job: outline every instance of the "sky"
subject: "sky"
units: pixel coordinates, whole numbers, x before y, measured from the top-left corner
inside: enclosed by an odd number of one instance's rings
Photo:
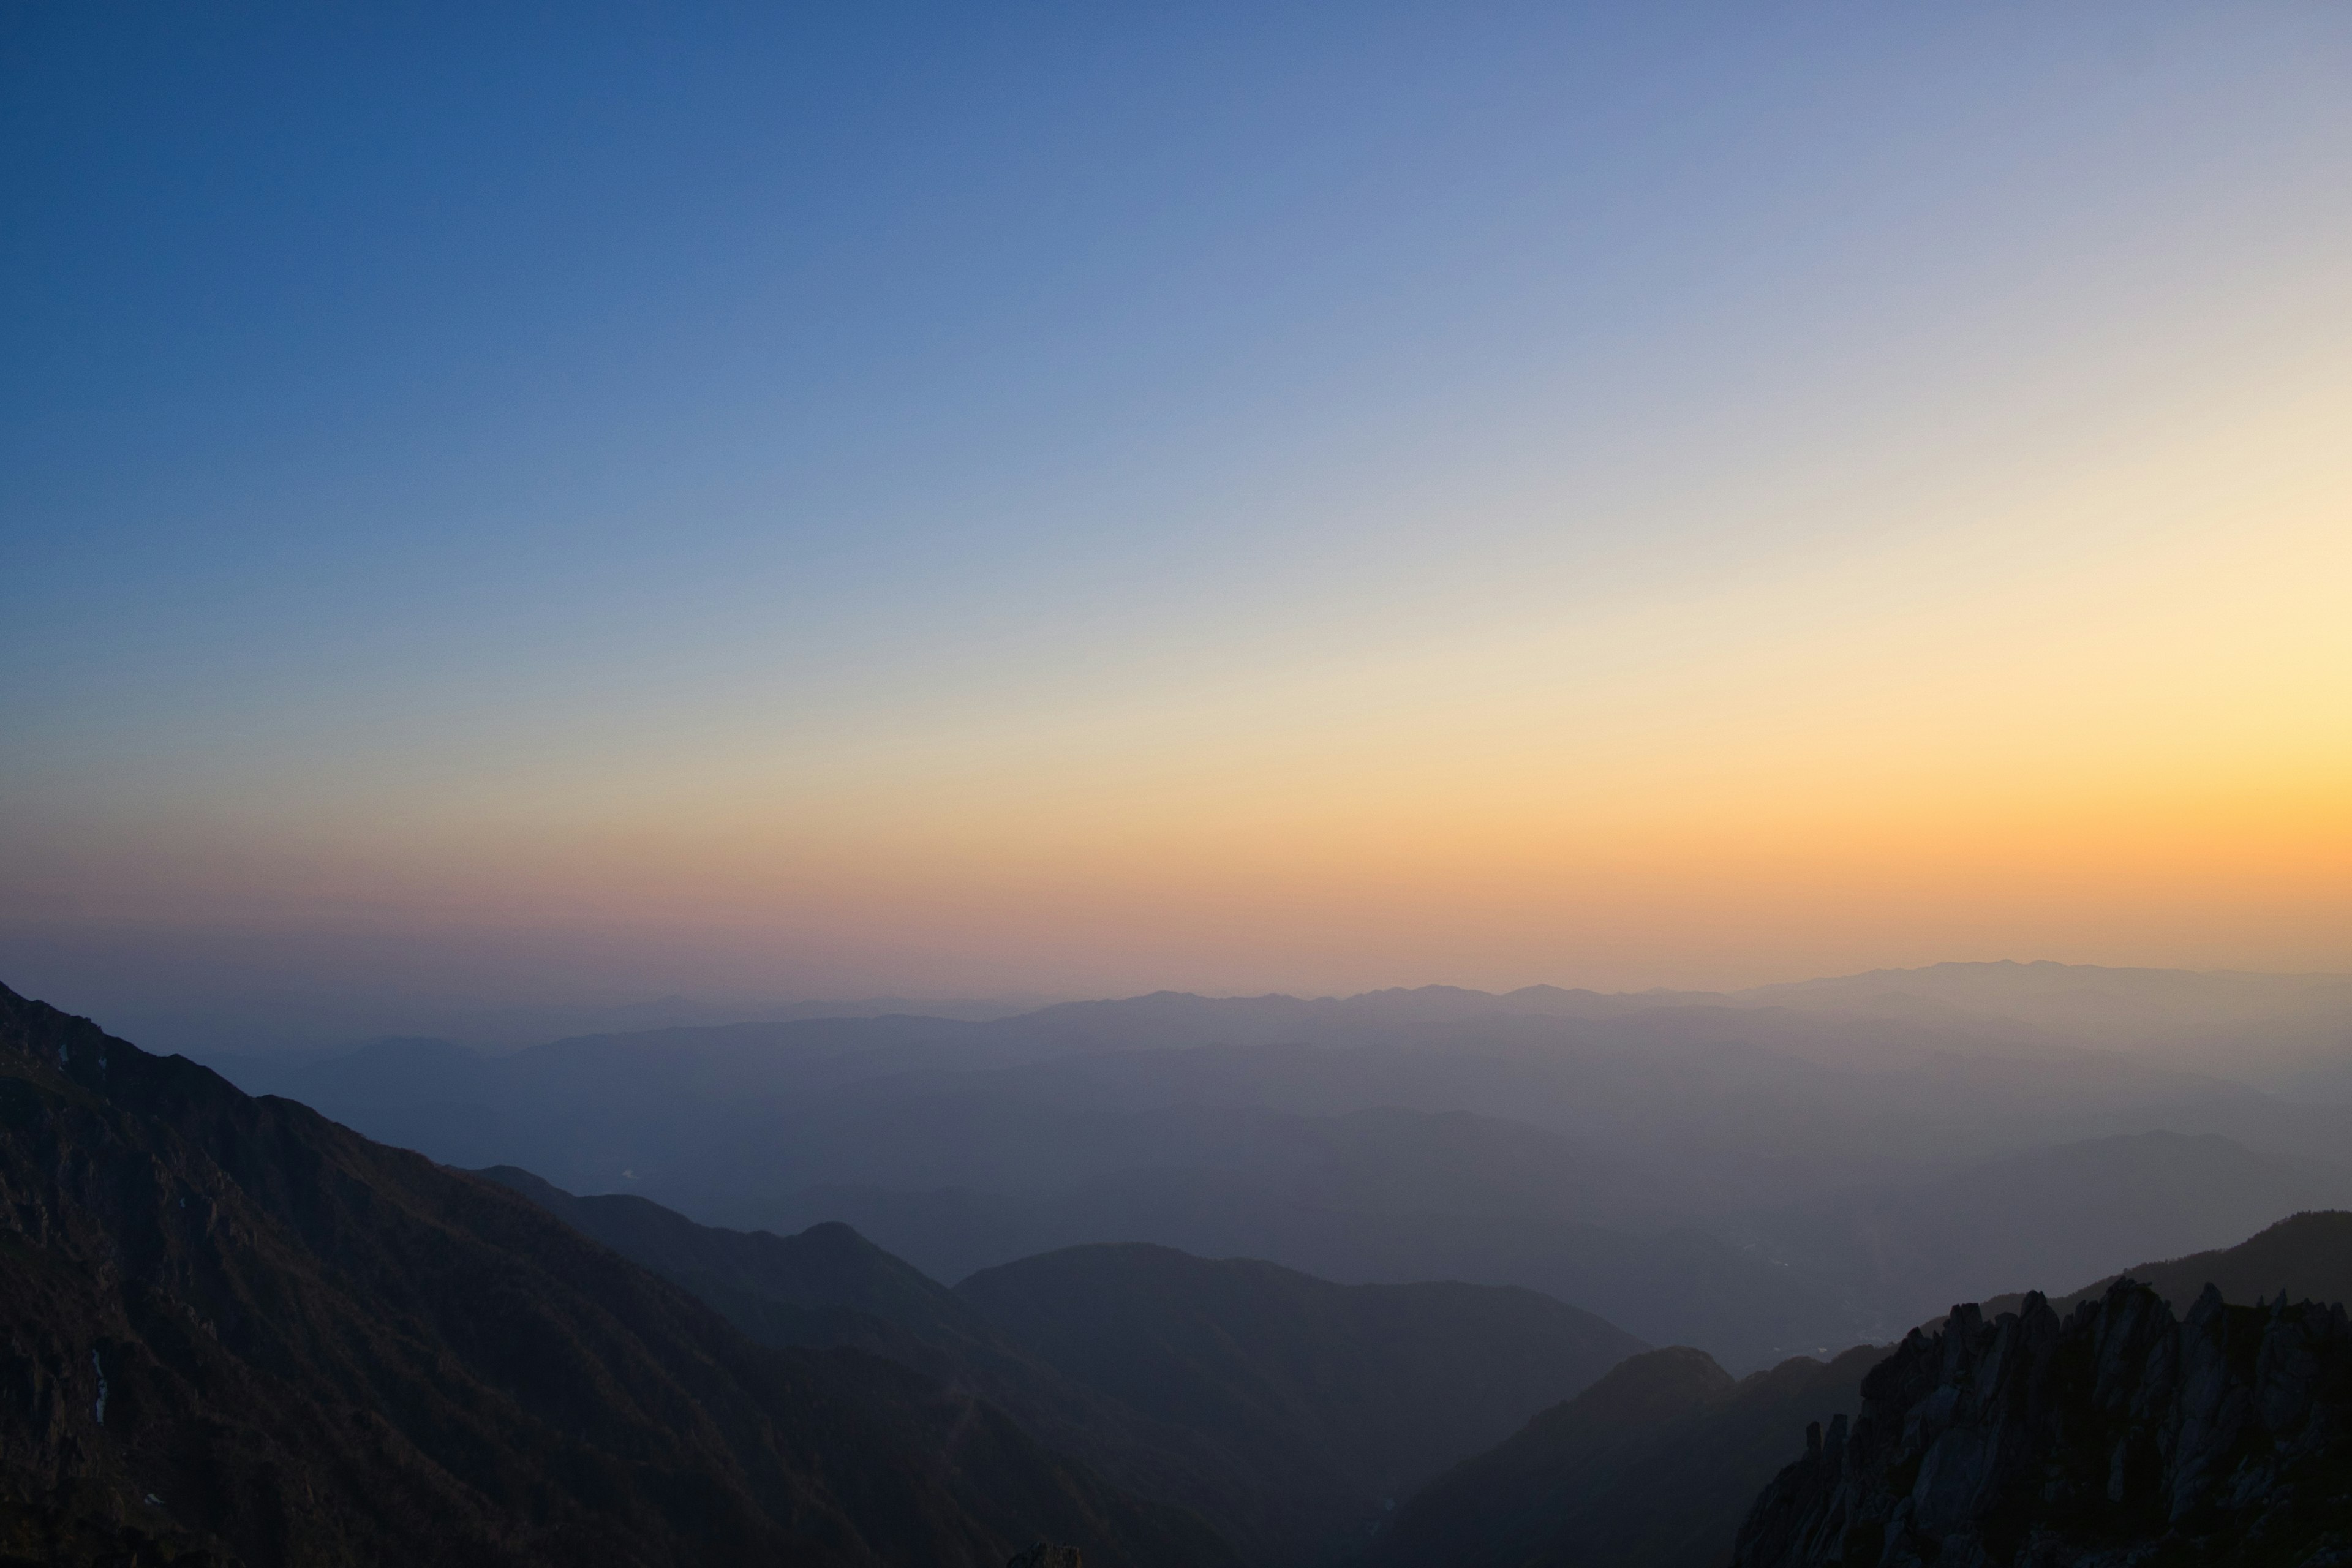
[[[584,5],[13,7],[0,25],[0,982],[152,1027],[349,1004],[335,1028],[412,1022],[433,1002],[1353,990],[1391,984],[1737,985],[1890,965],[1988,957],[2272,970],[2352,970],[2352,11],[2337,6]]]

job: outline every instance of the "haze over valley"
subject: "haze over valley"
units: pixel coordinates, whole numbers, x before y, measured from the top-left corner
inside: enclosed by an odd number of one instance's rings
[[[1350,4],[302,5],[0,7],[0,1568],[2348,1568],[2352,1550],[2352,7],[2109,0],[2019,7]]]
[[[1463,1279],[1529,1288],[1589,1309],[1650,1342],[1698,1345],[1736,1372],[1894,1337],[1951,1303],[2228,1244],[2297,1209],[2352,1207],[2344,1106],[2303,1092],[2352,1065],[2352,984],[2327,977],[2210,976],[1998,963],[1947,966],[1727,995],[1428,989],[1317,1000],[1151,995],[975,1022],[903,1015],[584,1036],[506,1054],[397,1039],[327,1058],[216,1060],[248,1091],[289,1094],[373,1135],[463,1167],[518,1164],[574,1193],[632,1192],[713,1224],[787,1233],[838,1219],[943,1283],[1034,1255],[1087,1243],[1149,1241],[1207,1258],[1256,1257],[1344,1283]],[[2132,1022],[2162,1006],[2168,1030],[2119,1047]]]

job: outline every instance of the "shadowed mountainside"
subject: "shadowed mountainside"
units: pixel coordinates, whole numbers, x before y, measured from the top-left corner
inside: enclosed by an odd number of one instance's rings
[[[1315,1531],[1288,1495],[1198,1433],[1149,1417],[1070,1378],[1020,1348],[950,1290],[836,1222],[789,1237],[706,1226],[633,1194],[575,1197],[518,1168],[498,1167],[479,1173],[529,1197],[580,1230],[697,1294],[753,1340],[769,1345],[812,1348],[852,1346],[891,1358],[941,1384],[987,1399],[1054,1449],[1078,1456],[1127,1489],[1197,1511],[1255,1563],[1287,1563],[1316,1550]]]
[[[1827,1365],[1798,1359],[1736,1384],[1699,1352],[1680,1348],[1633,1357],[1579,1397],[1541,1414],[1508,1441],[1456,1467],[1408,1501],[1366,1557],[1368,1568],[1439,1561],[1466,1568],[1510,1568],[1570,1559],[1600,1568],[1611,1565],[1705,1568],[1724,1562],[1752,1500],[1804,1446],[1803,1431],[1853,1415],[1860,1406],[1864,1374],[1888,1358],[1884,1351],[1855,1349]],[[2127,1275],[2179,1308],[2190,1307],[2210,1286],[2230,1305],[2273,1310],[2279,1298],[2340,1301],[2352,1293],[2352,1213],[2299,1214],[2231,1248],[2138,1267]],[[2019,1295],[1958,1309],[1958,1344],[1985,1322],[2022,1312],[2030,1298]],[[2057,1313],[2100,1303],[2117,1281],[2109,1279],[2052,1305]],[[1997,1190],[1985,1197],[1993,1205],[2014,1195]],[[1922,1332],[1932,1337],[1949,1325],[1941,1319]]]
[[[1135,1500],[1040,1447],[989,1405],[870,1354],[783,1352],[752,1344],[699,1302],[504,1189],[371,1142],[289,1101],[249,1099],[194,1063],[150,1056],[82,1021],[0,990],[0,1547],[29,1560],[341,1564],[995,1563],[1039,1534],[1082,1544],[1090,1559],[1171,1565],[1230,1558],[1196,1517]]]
[[[788,1237],[708,1228],[635,1196],[573,1197],[521,1171],[487,1171],[608,1245],[702,1295],[753,1337],[777,1343],[856,1343],[898,1358],[1003,1406],[1033,1433],[1136,1492],[1196,1509],[1255,1559],[1274,1564],[1317,1561],[1360,1540],[1399,1489],[1497,1439],[1544,1402],[1587,1384],[1640,1343],[1590,1315],[1527,1291],[1455,1285],[1339,1287],[1265,1264],[1210,1262],[1153,1247],[1091,1247],[992,1271],[950,1292],[837,1223]]]
[[[716,1305],[754,1338],[786,1346],[866,1342],[887,1352],[917,1344],[969,1349],[992,1342],[988,1327],[949,1289],[835,1221],[789,1237],[705,1226],[648,1200],[628,1194],[578,1197],[516,1166],[497,1166],[475,1173],[529,1198],[581,1231]]]
[[[1165,1247],[1129,1243],[1071,1248],[980,1272],[958,1285],[957,1293],[1034,1356],[1150,1415],[1203,1434],[1324,1521],[1328,1544],[1362,1539],[1394,1503],[1446,1466],[1498,1440],[1549,1401],[1585,1387],[1641,1343],[1601,1320],[1532,1291],[1450,1283],[1340,1286],[1260,1261],[1201,1259]]]
[[[1720,1568],[1753,1497],[1786,1462],[1803,1426],[1854,1408],[1863,1375],[1884,1353],[1864,1347],[1825,1363],[1803,1357],[1736,1381],[1704,1352],[1680,1346],[1634,1356],[1574,1398],[1542,1412],[1506,1442],[1448,1470],[1404,1503],[1361,1559],[1366,1568],[1442,1563],[1452,1568],[1516,1568],[1558,1562],[1668,1568]]]

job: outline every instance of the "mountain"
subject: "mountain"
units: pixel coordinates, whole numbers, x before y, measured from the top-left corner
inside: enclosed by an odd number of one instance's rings
[[[2310,1212],[2293,1215],[2234,1247],[2134,1266],[2051,1302],[2062,1314],[2102,1295],[2120,1279],[2128,1278],[2152,1289],[2177,1310],[2186,1310],[2210,1283],[2226,1303],[2254,1306],[2285,1293],[2291,1300],[2352,1302],[2352,1212]],[[2021,1310],[2026,1298],[2020,1294],[1990,1299],[1980,1308],[1987,1317]]]
[[[1864,1563],[2016,1565],[2132,1562],[2335,1563],[2352,1552],[2352,1328],[2341,1305],[2231,1306],[2209,1288],[2180,1320],[2157,1292],[2126,1279],[2061,1319],[2040,1294],[1989,1322],[1974,1307],[1956,1311],[1937,1335],[1915,1332],[1864,1380],[1861,1415],[1808,1430],[1806,1455],[1782,1471],[1758,1500],[1738,1534],[1734,1568]]]
[[[1444,1468],[1501,1439],[1543,1405],[1585,1387],[1641,1344],[1603,1321],[1531,1291],[1448,1283],[1341,1286],[1260,1261],[1203,1259],[1156,1246],[1128,1244],[1076,1247],[979,1272],[957,1287],[957,1294],[1027,1350],[1061,1372],[1151,1416],[1204,1434],[1318,1521],[1314,1535],[1326,1552],[1362,1541],[1394,1503]]]
[[[2050,1040],[2128,1050],[2155,1059],[2274,1085],[2321,1073],[2344,1089],[2341,1070],[2352,1055],[2352,974],[2207,972],[2002,961],[1943,963],[1760,987],[1727,998],[1737,1004],[1974,1020]]]
[[[1230,1562],[1223,1545],[1194,1516],[1129,1498],[1078,1464],[1043,1448],[993,1406],[872,1354],[777,1351],[752,1343],[690,1295],[584,1237],[513,1192],[370,1142],[289,1100],[250,1099],[195,1063],[151,1056],[90,1025],[0,987],[0,1546],[29,1562],[359,1564],[996,1563],[1039,1535],[1080,1544],[1090,1560],[1160,1564]]]
[[[2139,1257],[2194,1251],[2295,1208],[2352,1204],[2343,1111],[2065,1038],[2029,1021],[1901,990],[1927,971],[1764,998],[1681,994],[1618,997],[1539,988],[1500,995],[1436,987],[1344,998],[1152,996],[1062,1005],[988,1022],[893,1016],[576,1037],[496,1058],[436,1046],[384,1047],[266,1081],[363,1131],[462,1166],[522,1165],[571,1192],[641,1194],[707,1224],[788,1234],[835,1218],[941,1280],[1070,1246],[1140,1240],[1208,1257],[1252,1256],[1347,1284],[1447,1279],[1528,1288],[1588,1308],[1650,1342],[1698,1345],[1737,1373],[1895,1334],[1936,1308],[2033,1280],[2090,1279]],[[1957,1195],[1993,1180],[2065,1200],[2002,1207],[2002,1226],[1978,1225]],[[2201,1017],[2243,1021],[2229,979]],[[2186,1150],[2196,1169],[2146,1137],[2215,1140]],[[2305,987],[2324,1026],[2327,989]]]
[[[989,1271],[950,1292],[837,1222],[785,1237],[704,1226],[635,1195],[573,1197],[520,1170],[486,1171],[607,1245],[701,1295],[752,1337],[781,1344],[854,1344],[892,1356],[1003,1407],[1042,1441],[1077,1457],[1129,1490],[1197,1510],[1258,1563],[1315,1562],[1357,1542],[1400,1487],[1496,1441],[1548,1398],[1579,1388],[1640,1343],[1597,1319],[1527,1291],[1453,1285],[1340,1287],[1263,1264],[1211,1262],[1153,1247],[1089,1247]]]
[[[856,1347],[897,1361],[940,1384],[968,1392],[1012,1415],[1023,1429],[1058,1452],[1075,1455],[1129,1491],[1198,1513],[1255,1563],[1285,1563],[1313,1548],[1312,1521],[1302,1522],[1294,1500],[1198,1433],[1150,1417],[1067,1376],[1016,1345],[956,1295],[839,1223],[824,1223],[791,1237],[706,1226],[633,1194],[575,1197],[523,1171],[506,1166],[480,1173],[529,1197],[581,1231],[696,1294],[759,1343],[787,1347]]]
[[[1360,1559],[1364,1568],[1443,1563],[1454,1568],[1515,1568],[1558,1562],[1655,1568],[1720,1568],[1750,1500],[1789,1458],[1793,1433],[1855,1406],[1863,1375],[1884,1353],[1864,1347],[1827,1363],[1800,1357],[1737,1381],[1704,1352],[1680,1346],[1633,1356],[1573,1398],[1543,1411],[1502,1444],[1446,1471],[1403,1504]]]
[[[522,1194],[579,1230],[715,1305],[752,1336],[772,1343],[821,1345],[857,1342],[903,1352],[906,1344],[971,1347],[991,1338],[979,1316],[943,1287],[838,1222],[820,1224],[791,1237],[706,1226],[643,1198],[625,1194],[580,1198],[516,1167],[501,1165],[477,1173]]]
[[[1881,1326],[1885,1340],[1957,1300],[1982,1300],[1992,1288],[2018,1284],[2057,1284],[2121,1270],[2138,1258],[2212,1247],[2249,1234],[2286,1213],[2352,1202],[2352,1168],[2259,1153],[2220,1135],[2149,1131],[2042,1148],[1946,1172],[1930,1180],[1894,1181],[1830,1196],[1754,1220],[1748,1228],[1768,1255],[1856,1300],[1885,1303],[1889,1315]],[[2204,1282],[2200,1279],[2179,1300],[2184,1307]]]
[[[1887,1357],[1883,1350],[1855,1349],[1827,1364],[1803,1358],[1736,1382],[1702,1352],[1680,1347],[1632,1357],[1583,1394],[1539,1415],[1507,1442],[1455,1467],[1407,1501],[1364,1557],[1365,1568],[1442,1561],[1465,1568],[1514,1568],[1571,1558],[1597,1568],[1616,1564],[1711,1568],[1726,1560],[1752,1500],[1799,1450],[1804,1429],[1843,1422],[1859,1410],[1864,1375]],[[2296,1214],[2229,1249],[2134,1267],[2127,1275],[2177,1307],[2188,1308],[2210,1286],[2225,1302],[2252,1307],[2281,1297],[2339,1301],[2352,1296],[2352,1213]],[[1955,1194],[1953,1205],[2013,1213],[2021,1194],[1997,1183],[1986,1190]],[[1961,1310],[1961,1325],[2022,1312],[2030,1298],[2016,1295]],[[2051,1305],[2059,1312],[2099,1303],[2117,1283],[2112,1278]],[[2194,1177],[2196,1148],[2181,1152]]]

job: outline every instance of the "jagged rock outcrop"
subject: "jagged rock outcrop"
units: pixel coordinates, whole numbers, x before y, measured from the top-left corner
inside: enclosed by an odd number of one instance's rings
[[[2058,1568],[2070,1564],[2352,1564],[2352,1328],[2341,1305],[2227,1306],[2210,1286],[2182,1321],[2155,1291],[2126,1279],[2062,1321],[2039,1293],[1988,1323],[1976,1307],[1958,1308],[1940,1334],[1914,1333],[1864,1380],[1861,1415],[1808,1429],[1806,1457],[1783,1470],[1755,1504],[1737,1542],[1734,1568]]]

